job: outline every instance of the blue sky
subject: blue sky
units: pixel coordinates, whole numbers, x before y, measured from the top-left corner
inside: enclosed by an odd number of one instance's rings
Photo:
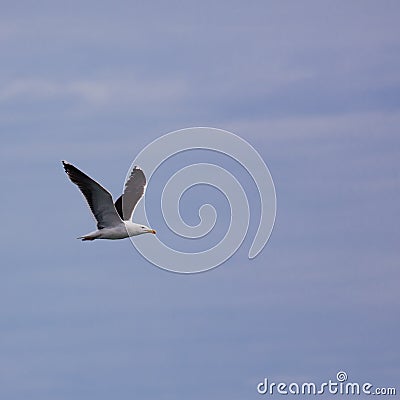
[[[369,381],[376,386],[396,386],[399,375],[399,212],[400,40],[398,18],[400,7],[398,1],[318,1],[190,2],[78,2],[22,1],[3,4],[0,19],[0,106],[2,206],[0,304],[0,397],[6,399],[183,399],[256,399],[256,384],[266,377],[276,381],[328,380],[344,369],[353,381]],[[83,243],[74,238],[93,229],[94,223],[80,194],[66,177],[59,160],[68,159],[99,180],[117,196],[131,161],[144,146],[164,133],[190,126],[213,126],[235,132],[256,148],[269,166],[277,188],[278,208],[276,224],[268,245],[254,261],[246,260],[251,236],[231,260],[209,273],[185,276],[164,272],[145,261],[128,241]],[[170,162],[171,171],[181,165],[179,160]],[[190,219],[190,203],[181,210]],[[257,228],[253,217],[249,233]]]

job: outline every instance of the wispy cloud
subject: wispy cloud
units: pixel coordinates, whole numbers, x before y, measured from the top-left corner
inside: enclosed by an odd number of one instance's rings
[[[169,80],[148,81],[121,77],[117,79],[81,80],[63,81],[39,79],[17,79],[7,83],[0,87],[0,101],[5,102],[19,100],[50,100],[68,98],[72,98],[93,106],[106,106],[111,104],[132,103],[140,105],[145,105],[153,102],[178,101],[186,92],[186,87],[182,81]]]

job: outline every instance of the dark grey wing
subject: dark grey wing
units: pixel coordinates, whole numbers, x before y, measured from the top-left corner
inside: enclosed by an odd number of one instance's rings
[[[145,190],[146,184],[146,179],[144,174],[142,170],[136,166],[132,170],[131,174],[126,182],[123,194],[117,199],[115,203],[115,207],[121,219],[125,221],[130,220],[132,216],[134,210],[137,204],[143,195]]]
[[[100,229],[114,227],[123,223],[114,206],[111,194],[98,183],[71,164],[65,161],[62,161],[65,171],[72,182],[77,185],[85,197],[93,214],[97,221],[97,228]]]

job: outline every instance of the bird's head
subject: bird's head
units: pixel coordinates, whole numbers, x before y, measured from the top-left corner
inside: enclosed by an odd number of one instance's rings
[[[155,230],[148,227],[144,225],[139,225],[139,234],[149,233],[154,234],[156,234],[156,231]]]
[[[144,225],[131,222],[132,221],[124,221],[125,226],[128,232],[129,236],[135,236],[147,233],[156,234],[156,231]]]

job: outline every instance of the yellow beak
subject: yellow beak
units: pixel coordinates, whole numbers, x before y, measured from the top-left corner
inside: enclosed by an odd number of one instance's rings
[[[153,229],[149,229],[147,232],[149,233],[156,234],[156,231]]]

